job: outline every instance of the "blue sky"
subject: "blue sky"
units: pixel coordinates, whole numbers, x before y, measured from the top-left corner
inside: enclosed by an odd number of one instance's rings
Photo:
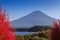
[[[8,14],[9,12],[10,20],[11,21],[12,21],[22,17],[29,14],[30,13],[36,10],[39,10],[43,12],[49,16],[59,19],[60,19],[60,0],[0,0],[0,2],[2,5],[3,10],[5,8],[7,12]]]

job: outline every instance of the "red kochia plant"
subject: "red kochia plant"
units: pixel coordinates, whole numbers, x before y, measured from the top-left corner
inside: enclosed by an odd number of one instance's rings
[[[58,22],[54,22],[52,26],[51,25],[50,34],[50,40],[60,40],[60,21],[58,19]]]
[[[10,29],[10,25],[9,18],[6,18],[6,11],[5,9],[3,13],[2,14],[2,9],[0,5],[0,40],[15,40],[15,35]]]

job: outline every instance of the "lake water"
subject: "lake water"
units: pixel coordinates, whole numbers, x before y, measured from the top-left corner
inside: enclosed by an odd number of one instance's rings
[[[16,35],[23,35],[34,34],[36,32],[16,32]]]

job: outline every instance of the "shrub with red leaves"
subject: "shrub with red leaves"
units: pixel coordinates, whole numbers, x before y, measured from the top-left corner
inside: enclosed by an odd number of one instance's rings
[[[8,18],[6,18],[6,11],[5,9],[3,13],[2,14],[2,9],[0,5],[0,40],[15,40],[15,34],[11,31],[10,30],[10,23]]]
[[[54,22],[52,26],[51,25],[50,34],[50,40],[60,40],[60,21],[58,19],[58,22]]]

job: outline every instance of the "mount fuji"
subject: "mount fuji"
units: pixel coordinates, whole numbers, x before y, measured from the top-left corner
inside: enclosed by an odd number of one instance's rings
[[[39,25],[40,26],[45,26],[45,25],[49,26],[53,23],[54,19],[55,21],[56,19],[49,16],[38,10],[37,11],[33,11],[33,12],[23,17],[18,19],[11,22],[11,26],[16,26],[16,28],[29,28],[33,26]]]

